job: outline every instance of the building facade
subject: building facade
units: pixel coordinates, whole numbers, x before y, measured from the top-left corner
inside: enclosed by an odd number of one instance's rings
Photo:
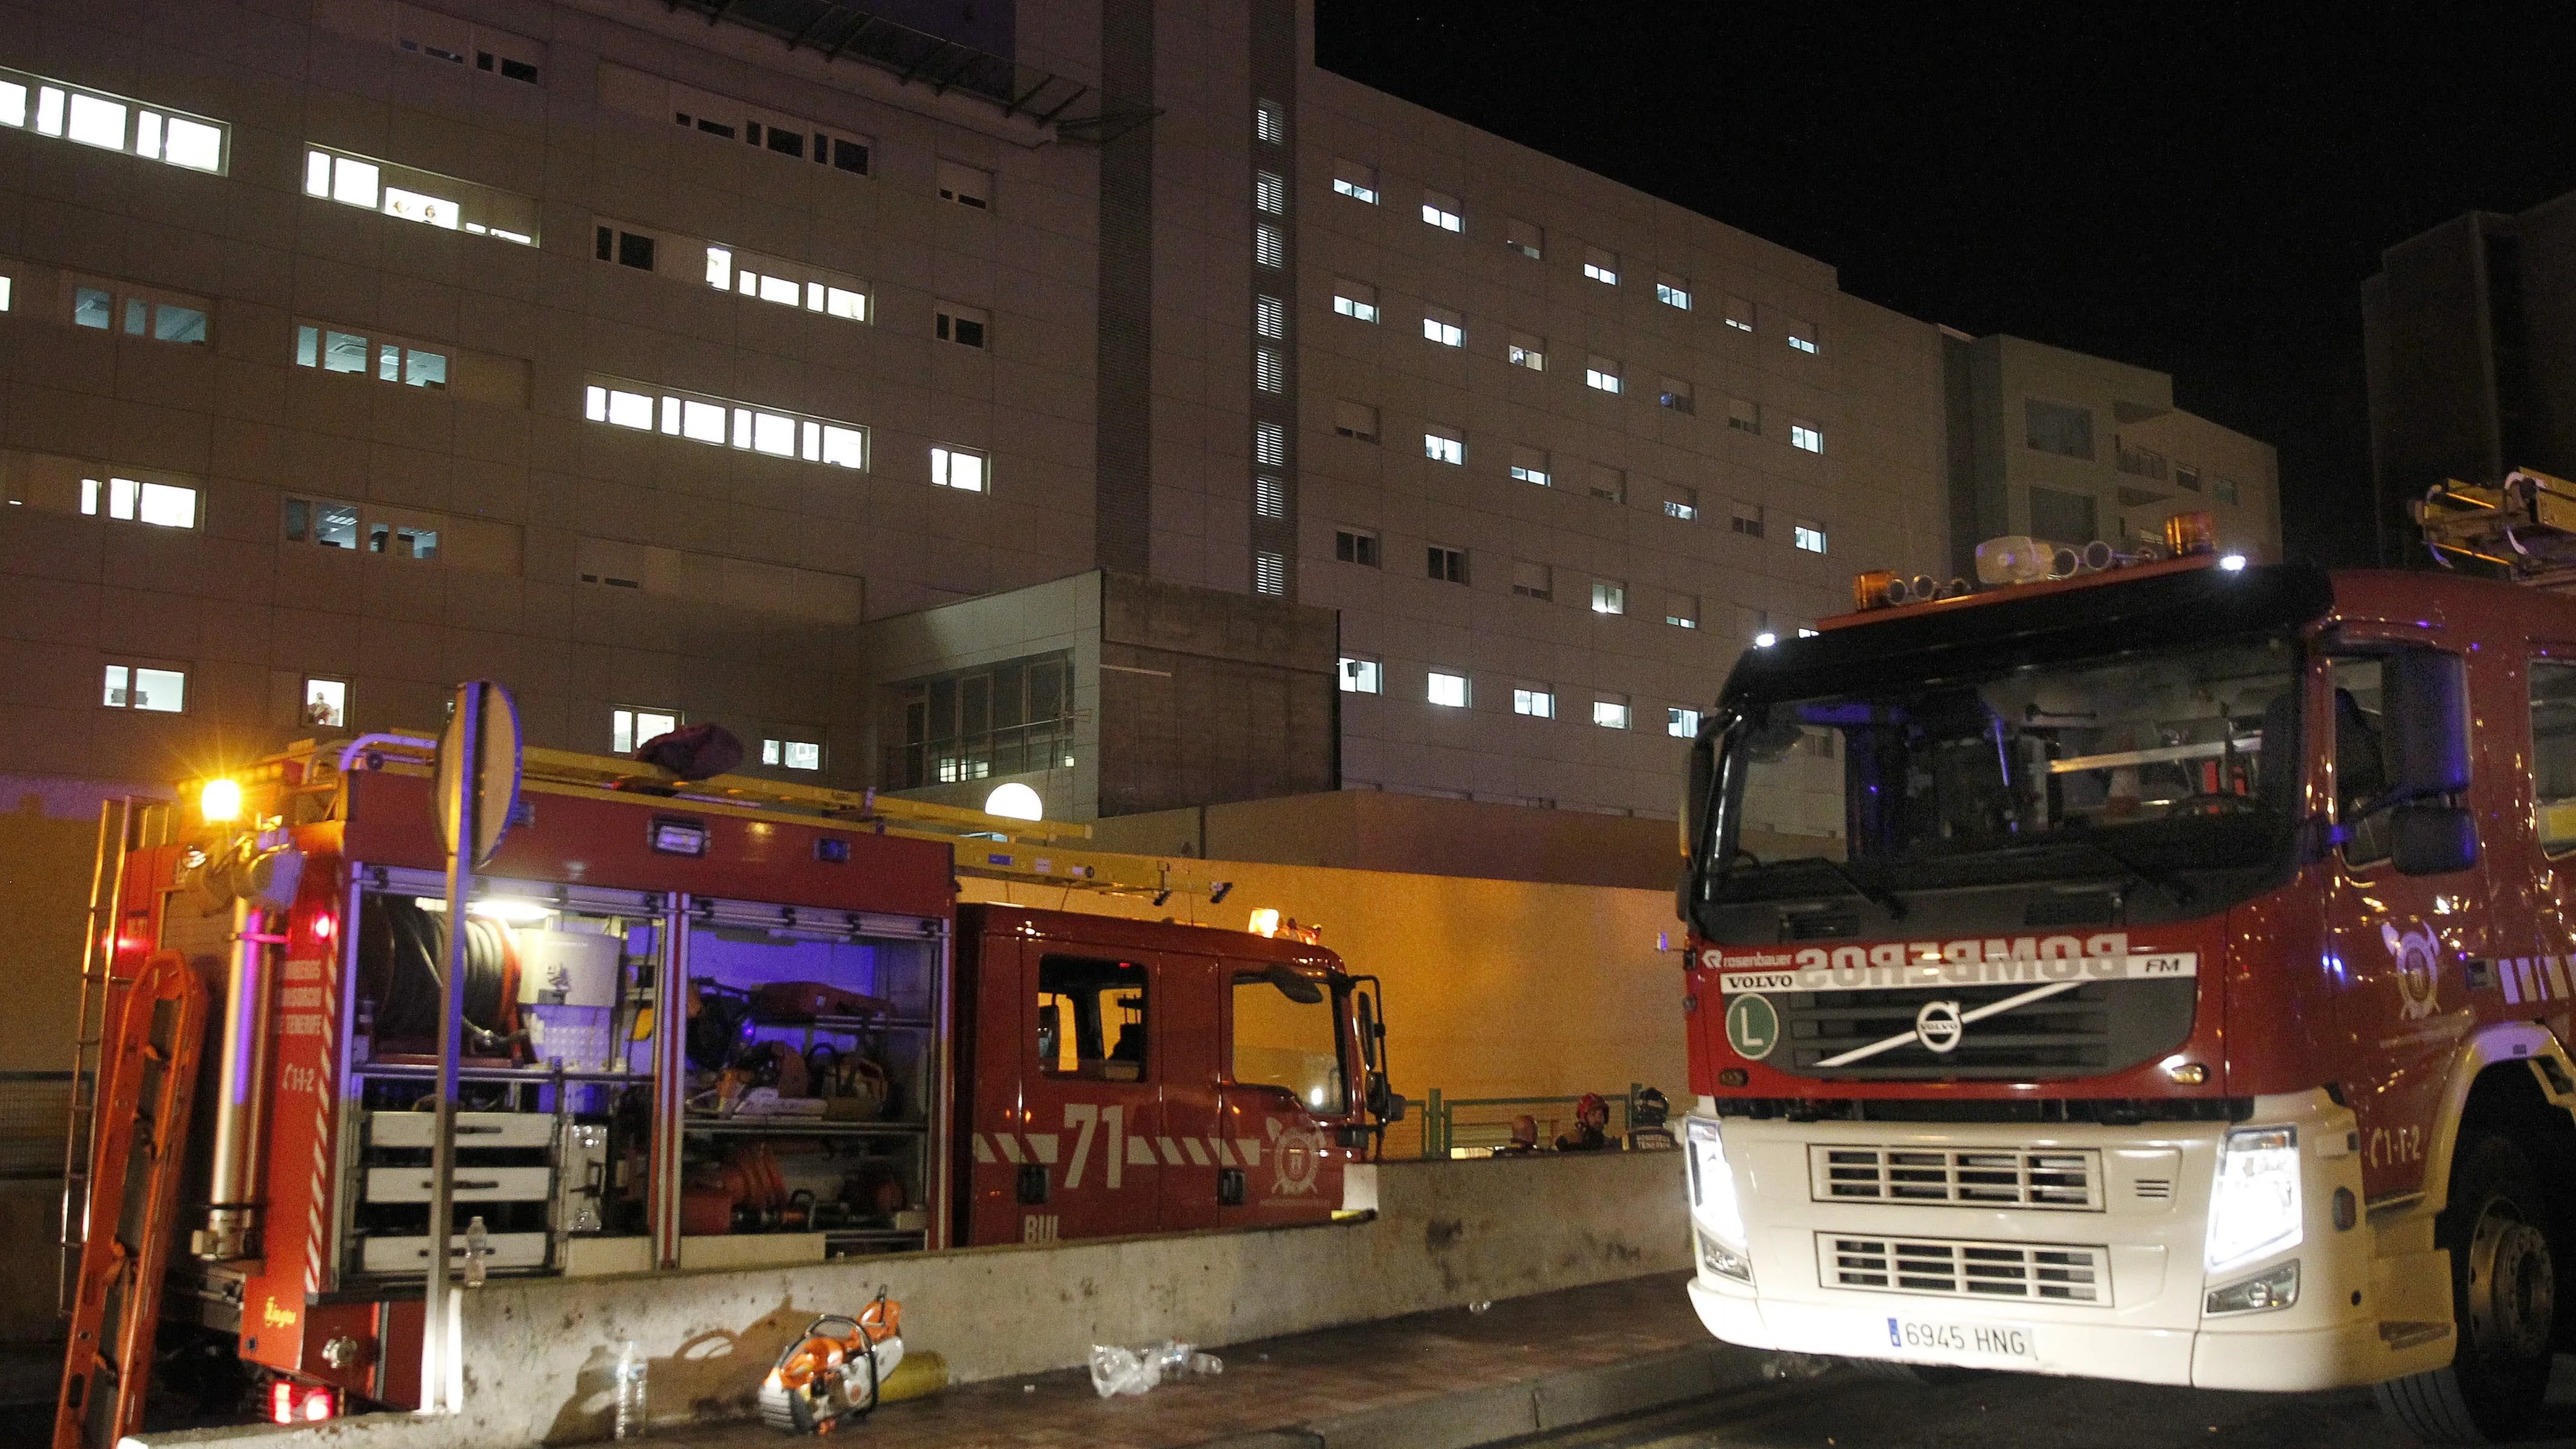
[[[1957,532],[1956,349],[1938,329],[1842,293],[1831,267],[1318,69],[1301,0],[915,1],[860,9],[826,0],[312,0],[311,5],[0,3],[0,593],[0,738],[44,799],[215,769],[303,734],[436,726],[455,680],[485,675],[514,689],[533,744],[619,752],[675,723],[720,720],[745,738],[754,772],[967,798],[1017,777],[1074,817],[1337,787],[1668,817],[1686,738],[1740,650],[1844,608],[1855,570],[1946,571]],[[2135,491],[2192,502],[2173,479],[2117,471],[2182,421],[2153,373],[2048,388],[2101,416],[2097,518]],[[2223,465],[2249,518],[2275,507],[2267,456]]]
[[[2518,467],[2576,478],[2576,329],[2576,192],[2515,215],[2472,212],[2385,250],[2381,270],[2362,285],[2364,339],[2381,562],[2390,564],[2425,562],[2406,504],[2445,479],[2491,484]]]
[[[1951,576],[1975,579],[1975,546],[1984,539],[2022,534],[2078,546],[2099,538],[2125,550],[2138,540],[2161,538],[2164,519],[2182,511],[2211,513],[2220,546],[2263,560],[2280,557],[2278,457],[2273,447],[2173,406],[2170,375],[2003,335],[1974,339],[1954,334],[1946,338],[1951,494]]]

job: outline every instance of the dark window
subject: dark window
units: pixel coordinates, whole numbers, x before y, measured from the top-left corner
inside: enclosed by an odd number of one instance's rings
[[[2032,535],[2056,542],[2080,545],[2097,537],[2096,500],[2091,496],[2038,487],[2029,489],[2030,529]]]
[[[900,712],[901,744],[887,745],[882,774],[889,788],[915,788],[930,784],[954,784],[1070,766],[1073,740],[1068,655],[1057,653],[1022,658],[892,687],[886,696],[889,708]]]
[[[832,165],[839,169],[864,175],[869,171],[870,149],[866,144],[839,138],[831,138]]]
[[[2361,814],[2387,791],[2392,775],[2382,718],[2384,664],[2376,658],[2344,658],[2332,662],[2337,820],[2347,834],[2342,851],[2348,863],[2362,865],[2386,859],[2391,853],[2393,812],[2383,809],[2365,817]]]
[[[966,347],[981,348],[985,346],[986,324],[980,320],[954,316],[944,312],[936,315],[936,334],[939,339],[951,341]]]
[[[769,150],[802,160],[805,152],[803,133],[784,130],[772,125],[768,130],[766,143]]]
[[[539,72],[536,66],[530,63],[503,58],[500,62],[499,73],[505,78],[527,83],[536,84],[539,79]]]
[[[2025,400],[2027,446],[2035,450],[2089,460],[2094,459],[2093,417],[2089,409],[2030,398]]]
[[[734,126],[708,119],[702,118],[696,121],[696,126],[701,131],[728,139],[735,139],[738,131]],[[751,123],[753,131],[757,132],[757,123]]]
[[[648,235],[640,235],[630,232],[619,232],[617,261],[622,265],[648,271],[653,270],[655,265],[656,239]]]
[[[1466,554],[1463,550],[1434,545],[1427,547],[1427,576],[1434,580],[1463,584],[1467,582]]]
[[[1338,561],[1351,562],[1375,568],[1380,565],[1379,540],[1375,534],[1350,530],[1339,530],[1336,534],[1336,557]]]
[[[1042,956],[1038,971],[1035,1048],[1044,1075],[1111,1081],[1143,1081],[1147,1066],[1147,969],[1139,963],[1055,955]]]

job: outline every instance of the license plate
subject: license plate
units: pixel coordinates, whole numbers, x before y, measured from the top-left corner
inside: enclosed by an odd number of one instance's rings
[[[1904,1317],[1885,1318],[1886,1350],[1896,1356],[1936,1356],[1946,1360],[2026,1363],[2035,1361],[2034,1331],[2027,1326],[1923,1319]]]

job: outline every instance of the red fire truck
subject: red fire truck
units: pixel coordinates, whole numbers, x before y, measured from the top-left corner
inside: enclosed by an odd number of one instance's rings
[[[2077,556],[2004,539],[1980,551],[1998,574],[2061,574],[1980,591],[1862,576],[1858,611],[1742,657],[1692,758],[1682,910],[1693,937],[1685,1006],[1697,1104],[1687,1123],[1697,1308],[1714,1335],[1739,1345],[1831,1355],[2270,1391],[2376,1384],[2383,1407],[2425,1438],[2466,1443],[2513,1433],[2538,1403],[2576,1295],[2576,1068],[2567,1051],[2576,976],[2576,601],[2514,583],[2432,573],[2336,572],[2207,552],[2205,524],[2181,518],[2173,556],[2088,574]],[[2451,490],[2476,544],[2434,543],[2537,571],[2537,542],[2576,490]]]
[[[422,1280],[440,1242],[461,1276],[622,1273],[773,1265],[855,1254],[1319,1220],[1342,1208],[1345,1174],[1390,1112],[1377,986],[1313,941],[1102,915],[958,903],[961,876],[1147,894],[1224,891],[1163,864],[1082,852],[1072,829],[732,775],[689,784],[637,762],[526,750],[520,808],[469,907],[452,1222],[429,1222],[436,1042],[450,931],[426,740],[373,736],[294,750],[223,780],[189,782],[173,806],[111,802],[103,829],[84,1013],[103,1042],[76,1129],[66,1237],[79,1251],[56,1449],[105,1449],[139,1425],[156,1337],[192,1331],[257,1373],[260,1409],[283,1421],[418,1402]]]

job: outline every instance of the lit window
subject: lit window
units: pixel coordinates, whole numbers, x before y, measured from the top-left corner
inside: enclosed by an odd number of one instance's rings
[[[1759,404],[1746,399],[1730,397],[1728,401],[1728,426],[1732,429],[1758,435],[1762,432]]]
[[[308,676],[303,682],[300,723],[306,726],[337,729],[347,726],[349,685],[345,680]]]
[[[1264,467],[1285,468],[1287,460],[1287,434],[1285,425],[1274,421],[1258,421],[1255,425],[1255,462]]]
[[[1724,319],[1726,325],[1730,328],[1748,333],[1754,332],[1756,328],[1754,304],[1746,298],[1729,295],[1726,300]]]
[[[1680,738],[1697,738],[1700,722],[1700,711],[1677,707],[1670,707],[1667,712],[1668,716],[1667,731],[1669,735]]]
[[[1285,234],[1281,228],[1268,223],[1261,223],[1255,227],[1255,260],[1260,267],[1271,269],[1280,269],[1286,266],[1286,247]]]
[[[1334,285],[1333,310],[1338,314],[1371,323],[1379,321],[1380,315],[1376,290],[1373,286],[1346,279],[1338,279]]]
[[[1809,354],[1816,354],[1819,350],[1815,335],[1815,329],[1807,323],[1796,319],[1785,319],[1784,324],[1788,345],[1793,349]]]
[[[23,130],[30,126],[29,99],[34,96],[33,130],[40,135],[118,151],[188,169],[216,173],[225,171],[229,128],[216,120],[173,113],[168,108],[0,67],[0,126]]]
[[[1512,591],[1514,595],[1543,602],[1552,601],[1552,569],[1548,565],[1526,561],[1515,561],[1513,568]]]
[[[1258,336],[1270,340],[1285,340],[1287,324],[1287,310],[1284,299],[1275,296],[1261,295],[1256,297],[1255,316],[1255,329]]]
[[[1813,453],[1822,453],[1822,432],[1812,425],[1793,421],[1790,428],[1790,442],[1793,447]]]
[[[1802,520],[1793,525],[1793,543],[1800,550],[1820,554],[1828,552],[1827,534],[1822,527]]]
[[[1666,484],[1663,489],[1663,510],[1666,516],[1683,521],[1692,521],[1696,519],[1698,507],[1696,490],[1678,485]]]
[[[1270,171],[1258,171],[1255,176],[1254,196],[1256,209],[1266,215],[1285,216],[1288,209],[1288,191],[1284,177]]]
[[[627,755],[652,740],[679,728],[683,720],[682,712],[674,710],[620,707],[612,710],[611,731],[612,754]]]
[[[1597,580],[1591,585],[1591,610],[1597,614],[1608,615],[1623,615],[1625,611],[1625,585],[1616,582]]]
[[[822,750],[818,742],[764,738],[762,745],[761,763],[765,766],[803,771],[815,771],[820,769]]]
[[[298,366],[361,376],[380,381],[424,388],[445,389],[450,377],[452,358],[448,352],[400,340],[369,336],[316,323],[299,323],[296,328],[295,361]]]
[[[1286,489],[1284,481],[1279,477],[1267,474],[1257,474],[1254,480],[1254,503],[1256,516],[1267,519],[1284,519],[1286,514]]]
[[[1425,191],[1421,209],[1423,223],[1454,233],[1462,230],[1461,205],[1455,198],[1436,191]]]
[[[350,551],[358,551],[360,531],[359,510],[355,504],[287,496],[283,501],[283,528],[287,541]]]
[[[1378,442],[1380,437],[1378,409],[1352,400],[1337,400],[1334,406],[1334,428],[1337,435],[1373,444]]]
[[[1465,550],[1430,543],[1426,548],[1427,576],[1433,580],[1463,585],[1468,584],[1467,557]]]
[[[1373,531],[1354,528],[1340,528],[1335,531],[1335,560],[1374,568],[1380,566],[1381,550],[1379,536]]]
[[[759,300],[852,321],[866,322],[869,312],[867,286],[855,278],[718,244],[705,246],[705,280],[712,288]],[[960,312],[978,323],[976,334],[987,314],[942,304],[950,319],[950,332],[957,331]],[[666,239],[673,248],[682,245],[675,239]]]
[[[176,529],[196,527],[198,492],[192,487],[112,476],[104,479],[84,478],[81,482],[80,507],[82,514]]]
[[[1280,349],[1265,346],[1255,349],[1255,380],[1257,389],[1270,395],[1284,393],[1286,368],[1285,355]]]
[[[1683,593],[1668,593],[1664,619],[1667,625],[1689,629],[1697,629],[1699,617],[1699,601],[1697,596]]]
[[[1596,726],[1622,730],[1630,728],[1630,705],[1623,696],[1613,699],[1595,699],[1592,709],[1592,721]]]
[[[76,278],[72,287],[72,324],[96,330],[119,330],[131,336],[192,345],[206,344],[212,303],[204,299],[98,280]]]
[[[1335,193],[1374,206],[1379,200],[1376,168],[1338,158],[1334,162],[1332,187]]]
[[[966,348],[982,349],[988,346],[989,312],[942,302],[935,306],[934,330],[936,338]]]
[[[1507,248],[1529,259],[1536,260],[1542,259],[1544,250],[1544,230],[1537,225],[1519,218],[1507,218],[1505,230],[1505,243]]]
[[[1513,479],[1549,487],[1553,481],[1548,455],[1541,450],[1514,445],[1511,450],[1510,475]]]
[[[0,275],[0,312],[10,311],[12,305],[13,279],[5,275]]]
[[[1555,714],[1555,702],[1553,692],[1543,687],[1516,687],[1514,691],[1514,713],[1539,718],[1553,718]]]
[[[932,480],[935,485],[970,492],[986,492],[988,476],[988,463],[985,455],[974,451],[935,446],[931,451]]]
[[[993,172],[943,159],[937,165],[938,191],[941,199],[972,209],[989,210],[993,194]]]
[[[1795,636],[1799,638],[1819,637],[1820,631],[1812,627],[1801,625],[1796,628]]]
[[[1687,311],[1692,306],[1692,296],[1687,280],[1671,273],[1659,273],[1656,285],[1656,298],[1660,303]]]
[[[1340,689],[1344,692],[1375,694],[1382,693],[1382,667],[1380,661],[1372,658],[1340,655],[1338,672]]]
[[[1256,140],[1265,144],[1281,145],[1285,143],[1285,116],[1280,107],[1272,102],[1260,101],[1256,103],[1254,116]]]
[[[1686,414],[1695,414],[1695,400],[1690,382],[1668,376],[1660,379],[1657,400],[1660,407]]]
[[[1284,554],[1274,551],[1262,551],[1255,554],[1253,586],[1255,592],[1264,595],[1280,596],[1286,594],[1286,562]]]
[[[1584,254],[1583,275],[1588,279],[1614,286],[1618,283],[1618,261],[1616,254],[1601,248],[1586,246]]]
[[[1617,361],[1597,356],[1593,356],[1587,362],[1585,380],[1588,387],[1608,393],[1616,394],[1622,390],[1622,382]]]
[[[1427,678],[1427,701],[1436,706],[1465,709],[1469,704],[1469,681],[1467,676],[1434,670],[1429,672]]]
[[[1532,334],[1514,332],[1510,334],[1506,359],[1513,365],[1536,371],[1543,371],[1545,366],[1545,340]]]
[[[102,702],[105,707],[172,713],[184,712],[188,675],[184,669],[121,664],[105,665]]]
[[[702,443],[854,469],[865,468],[866,430],[860,426],[702,395],[684,395],[622,380],[602,379],[585,388],[585,417],[590,421]]]
[[[1457,313],[1440,307],[1426,306],[1422,329],[1425,339],[1444,346],[1459,347],[1463,345],[1463,318]]]
[[[537,211],[534,201],[481,185],[414,168],[316,147],[307,147],[305,194],[448,230],[462,230],[524,245],[536,245]]]
[[[1464,442],[1455,435],[1434,431],[1426,431],[1424,438],[1424,449],[1426,457],[1436,462],[1462,466],[1464,460]]]

